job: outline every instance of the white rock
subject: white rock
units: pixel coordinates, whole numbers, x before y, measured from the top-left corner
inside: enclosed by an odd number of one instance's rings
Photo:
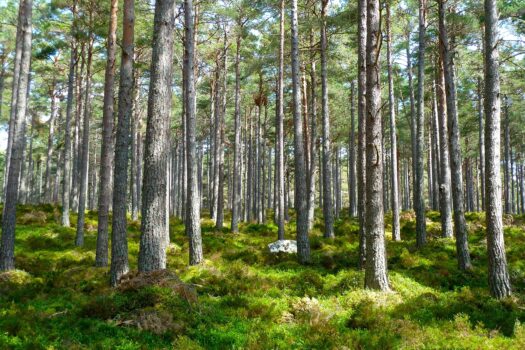
[[[268,245],[268,246],[270,253],[277,253],[281,252],[288,253],[297,253],[297,244],[295,240],[278,240],[274,242],[269,244]]]

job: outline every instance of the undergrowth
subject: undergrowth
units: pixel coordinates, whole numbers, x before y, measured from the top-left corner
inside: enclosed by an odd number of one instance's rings
[[[168,256],[168,270],[159,275],[142,277],[131,274],[122,288],[108,288],[108,268],[94,268],[97,216],[94,211],[87,214],[85,247],[74,247],[74,229],[59,226],[59,208],[48,206],[19,207],[16,237],[16,270],[0,274],[0,348],[7,349],[367,349],[525,349],[525,293],[525,228],[521,217],[506,219],[505,236],[510,273],[514,290],[514,297],[498,301],[488,295],[486,243],[483,213],[467,213],[473,271],[466,273],[457,270],[454,240],[439,238],[439,213],[428,212],[429,242],[422,250],[415,250],[414,215],[410,212],[403,213],[401,222],[402,242],[392,242],[387,224],[387,252],[391,293],[381,293],[363,289],[364,272],[357,269],[358,227],[355,220],[344,217],[336,221],[334,240],[322,239],[322,219],[318,215],[311,236],[312,264],[305,266],[298,264],[294,256],[268,254],[266,246],[277,238],[277,229],[269,217],[266,224],[241,224],[239,235],[214,231],[212,221],[206,217],[202,220],[205,261],[201,266],[188,267],[188,245],[181,220],[170,219],[171,243]],[[130,269],[136,271],[140,223],[129,221]],[[287,238],[293,239],[294,222],[287,226]],[[76,215],[71,215],[72,227],[76,227]]]

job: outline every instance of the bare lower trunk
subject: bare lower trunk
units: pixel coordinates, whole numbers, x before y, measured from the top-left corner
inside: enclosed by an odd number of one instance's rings
[[[284,223],[285,219],[285,183],[284,160],[284,132],[283,128],[284,110],[283,92],[284,58],[284,31],[285,9],[285,0],[280,0],[280,28],[279,51],[279,72],[277,98],[277,115],[276,126],[277,148],[276,152],[277,164],[276,170],[277,198],[277,206],[275,209],[277,213],[278,239],[284,239],[285,237]]]
[[[172,91],[171,92],[172,76],[175,0],[157,0],[155,8],[154,31],[152,53],[146,136],[144,152],[144,171],[142,191],[142,214],[140,248],[138,265],[139,271],[143,272],[162,269],[166,269],[166,234],[167,230],[165,205],[167,186],[166,182],[167,140],[166,134],[169,129],[169,121]]]
[[[184,0],[185,36],[185,55],[184,59],[185,87],[186,94],[185,96],[186,126],[187,133],[186,138],[187,162],[187,186],[185,229],[190,242],[189,253],[189,261],[190,265],[195,265],[201,263],[203,259],[200,220],[200,209],[197,172],[196,155],[196,119],[195,110],[194,51],[195,45],[194,41],[193,0]]]
[[[439,1],[439,21],[441,48],[443,63],[446,88],[447,124],[448,130],[450,153],[451,180],[454,216],[454,227],[456,239],[456,244],[458,265],[461,270],[468,270],[472,268],[469,254],[466,223],[464,213],[462,172],[461,151],[459,142],[459,130],[457,108],[456,89],[455,84],[454,63],[452,53],[450,49],[445,21],[445,6],[443,0]]]
[[[391,21],[390,6],[387,2],[386,6],[387,16],[386,22],[387,40],[387,56],[389,100],[390,128],[391,154],[391,180],[392,192],[391,196],[392,212],[392,236],[393,240],[397,241],[401,239],[400,233],[399,212],[398,170],[397,165],[397,146],[395,106],[394,87],[392,67],[391,46]]]
[[[95,265],[100,267],[107,266],[108,262],[108,222],[111,193],[111,177],[113,158],[113,129],[114,107],[114,91],[116,48],[117,15],[118,7],[118,0],[112,0],[110,7],[110,19],[107,44],[107,61],[105,71],[102,128],[102,139],[100,165],[100,177],[98,205],[98,221],[97,244]]]
[[[332,174],[330,165],[331,157],[330,123],[328,105],[327,58],[326,49],[327,51],[326,22],[326,9],[328,0],[322,0],[322,7],[321,48],[321,70],[322,92],[322,149],[323,155],[322,159],[323,175],[323,211],[325,228],[324,233],[324,238],[334,238],[334,233],[333,227],[334,221],[332,187]]]
[[[93,35],[90,31],[87,56],[87,67],[84,104],[82,136],[82,143],[80,161],[79,196],[78,197],[78,214],[75,246],[83,246],[84,242],[84,234],[85,212],[87,189],[89,154],[89,134],[91,107],[90,99],[91,87],[91,73],[93,44],[94,40]],[[92,24],[91,15],[90,13],[90,25]]]
[[[358,14],[359,18],[358,27],[358,118],[357,176],[358,200],[359,236],[359,267],[364,269],[366,257],[366,218],[365,214],[366,192],[366,159],[365,155],[366,149],[366,130],[365,126],[366,120],[366,55],[367,1],[365,0],[358,0]]]
[[[295,208],[297,216],[297,246],[298,258],[301,263],[310,263],[310,247],[308,233],[308,221],[306,175],[303,129],[303,119],[301,113],[300,84],[299,44],[298,37],[298,17],[297,0],[292,0],[291,23],[291,48],[292,70],[293,104],[294,126],[294,149],[295,157],[294,161],[295,169],[295,189],[294,193],[295,201]]]
[[[485,77],[485,115],[486,119],[485,128],[485,151],[486,161],[485,166],[486,176],[486,215],[489,283],[491,295],[497,298],[502,298],[511,295],[511,288],[506,259],[503,229],[501,199],[500,154],[500,93],[498,39],[498,16],[496,0],[484,0],[485,16],[485,44],[484,61],[485,67],[484,71]]]
[[[18,199],[18,188],[21,162],[23,162],[23,150],[25,142],[25,129],[24,125],[26,116],[28,95],[29,77],[31,61],[32,33],[32,0],[24,0],[20,2],[19,13],[19,23],[21,28],[17,33],[17,39],[20,43],[21,54],[19,62],[15,60],[15,64],[19,64],[19,71],[18,82],[13,84],[13,94],[17,96],[15,105],[16,112],[11,114],[12,122],[12,145],[6,187],[6,193],[2,218],[2,234],[0,242],[0,271],[14,270],[15,266],[14,256],[16,213],[16,207]]]
[[[440,151],[440,179],[439,192],[441,221],[442,237],[449,238],[453,237],[452,215],[451,184],[450,186],[451,177],[450,173],[449,154],[448,132],[447,123],[446,104],[445,85],[443,71],[443,62],[439,58],[436,70],[436,87],[437,111],[439,128],[439,132],[441,144]]]
[[[418,59],[418,74],[417,97],[417,110],[415,123],[416,125],[416,148],[415,157],[416,163],[415,174],[414,199],[414,206],[416,214],[416,243],[419,248],[425,245],[427,241],[426,232],[426,223],[424,193],[424,103],[424,79],[425,57],[425,50],[426,44],[425,40],[426,30],[426,0],[419,0],[419,36]]]
[[[126,216],[127,208],[128,170],[128,155],[130,140],[130,124],[133,114],[133,90],[134,84],[133,80],[134,38],[134,0],[124,0],[124,7],[122,46],[119,90],[118,119],[116,132],[114,172],[112,235],[111,253],[110,284],[115,287],[121,277],[129,271],[128,260],[127,227],[127,220]]]
[[[365,280],[365,288],[386,291],[390,289],[387,274],[386,246],[384,237],[383,190],[382,134],[381,117],[380,64],[380,47],[379,43],[381,39],[380,20],[380,8],[378,0],[368,0],[367,13],[366,80],[366,176],[366,232],[367,238]]]

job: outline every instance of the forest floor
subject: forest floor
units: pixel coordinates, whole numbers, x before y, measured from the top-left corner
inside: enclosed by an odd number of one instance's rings
[[[380,293],[363,289],[364,272],[357,269],[358,227],[354,220],[344,218],[337,220],[335,241],[322,239],[322,221],[319,216],[311,236],[313,264],[300,266],[294,256],[270,255],[266,245],[276,239],[277,227],[272,223],[264,225],[242,224],[240,235],[214,231],[211,220],[204,218],[202,224],[205,264],[188,268],[188,244],[181,221],[172,219],[170,227],[172,243],[168,256],[169,271],[146,277],[132,277],[119,289],[108,288],[108,268],[94,268],[96,237],[96,212],[87,214],[85,247],[74,247],[75,229],[59,226],[59,210],[51,206],[25,207],[19,208],[16,244],[16,271],[0,274],[0,349],[147,349],[167,348],[180,349],[489,349],[525,349],[525,306],[525,217],[505,217],[505,235],[509,268],[515,293],[513,297],[500,301],[490,298],[487,285],[487,264],[484,213],[467,213],[473,272],[461,273],[456,266],[454,240],[440,238],[439,212],[428,212],[429,245],[419,251],[415,250],[414,215],[408,211],[402,214],[402,242],[387,241],[389,276],[393,293]],[[131,220],[129,227],[129,249],[131,269],[136,271],[140,223]],[[294,221],[287,226],[287,237],[293,239]],[[76,216],[72,215],[72,227],[76,225]],[[157,285],[147,285],[153,280]]]

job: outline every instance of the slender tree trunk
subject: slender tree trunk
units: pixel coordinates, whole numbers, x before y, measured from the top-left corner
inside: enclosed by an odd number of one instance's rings
[[[359,18],[358,27],[358,97],[358,131],[357,164],[358,209],[359,227],[359,267],[364,269],[366,257],[366,217],[365,213],[366,195],[366,136],[366,66],[367,24],[367,0],[358,0],[358,14]]]
[[[115,77],[116,43],[118,0],[111,0],[110,9],[110,18],[107,43],[107,59],[105,71],[103,108],[102,129],[102,139],[100,165],[100,185],[98,203],[98,222],[97,243],[95,265],[101,267],[107,266],[108,262],[108,231],[109,211],[111,196],[111,178],[113,159],[113,130],[114,108],[114,85]]]
[[[447,122],[445,84],[443,70],[443,62],[441,58],[439,58],[437,63],[436,76],[436,87],[437,111],[439,127],[440,147],[440,180],[439,191],[442,237],[449,238],[453,237],[452,215],[451,184],[450,186],[451,178],[450,171],[448,133]]]
[[[392,53],[391,42],[392,38],[391,29],[391,20],[390,5],[387,1],[386,6],[387,15],[386,22],[387,57],[388,79],[388,87],[390,123],[391,158],[391,180],[392,192],[391,196],[392,210],[392,236],[393,240],[397,241],[401,239],[400,233],[399,212],[399,201],[398,178],[397,146],[395,106],[394,87],[392,67]]]
[[[356,161],[355,157],[356,153],[355,144],[355,82],[352,80],[350,90],[350,109],[351,119],[349,140],[348,155],[348,170],[349,184],[348,182],[349,190],[349,217],[355,217],[357,213],[356,188]]]
[[[322,149],[323,155],[322,159],[323,175],[323,212],[325,228],[324,233],[324,238],[334,238],[334,232],[333,228],[334,222],[334,218],[332,196],[332,174],[330,165],[331,155],[330,122],[328,106],[327,56],[326,9],[328,4],[328,0],[322,0],[322,4],[321,17],[322,21],[321,32],[321,72],[322,94]]]
[[[31,60],[32,36],[32,0],[21,0],[19,8],[19,19],[20,29],[17,33],[17,42],[20,42],[21,53],[19,61],[14,62],[19,65],[18,83],[13,82],[13,88],[12,93],[17,96],[11,99],[16,99],[15,107],[17,111],[10,115],[14,119],[11,124],[12,126],[12,146],[10,157],[6,187],[6,193],[2,218],[2,234],[0,242],[0,271],[14,270],[15,266],[14,256],[16,213],[16,207],[18,199],[18,188],[21,162],[23,162],[23,150],[25,142],[25,129],[24,125],[26,116],[28,101],[28,91]]]
[[[390,289],[387,274],[387,267],[386,250],[384,234],[383,197],[383,182],[382,143],[381,108],[380,73],[380,42],[381,38],[380,21],[380,6],[378,0],[368,0],[367,9],[366,84],[366,205],[366,232],[367,236],[365,280],[365,288],[386,291]]]
[[[195,45],[194,41],[193,10],[193,0],[184,0],[185,36],[185,55],[184,60],[185,88],[186,94],[184,99],[186,115],[186,128],[187,132],[186,139],[188,184],[186,202],[186,233],[190,241],[189,256],[189,261],[190,265],[195,265],[201,263],[203,259],[200,220],[200,212],[198,184],[196,160],[196,121],[195,108],[194,53]]]
[[[89,133],[91,109],[90,97],[91,91],[91,78],[92,60],[94,37],[90,27],[89,39],[87,55],[87,70],[86,75],[85,96],[83,117],[82,142],[80,162],[79,194],[78,205],[78,212],[77,227],[75,243],[76,246],[83,246],[84,242],[84,233],[85,213],[87,190],[89,155]],[[90,12],[89,17],[89,25],[92,26],[92,15]]]
[[[308,221],[306,175],[303,129],[303,119],[301,113],[300,84],[300,76],[298,28],[298,18],[297,0],[292,0],[291,23],[291,49],[292,71],[293,104],[294,126],[294,149],[295,157],[294,161],[295,169],[295,189],[294,193],[295,201],[295,208],[297,216],[297,236],[298,258],[300,262],[304,264],[310,262],[310,247],[308,233]]]
[[[485,18],[485,46],[484,59],[485,91],[484,108],[486,121],[485,126],[485,151],[486,161],[485,165],[486,195],[486,215],[488,262],[488,276],[491,295],[497,298],[502,298],[511,295],[511,288],[506,259],[503,229],[501,199],[500,154],[500,87],[499,76],[498,27],[498,16],[496,0],[484,0]]]
[[[275,209],[277,212],[278,239],[282,241],[285,237],[284,223],[285,219],[285,187],[284,158],[284,129],[283,125],[284,113],[284,85],[283,79],[284,73],[284,32],[285,10],[285,0],[280,0],[280,24],[279,47],[279,65],[277,90],[277,115],[276,126],[277,148],[276,152],[277,164],[276,170],[277,198],[277,206]]]
[[[169,129],[169,124],[172,93],[171,89],[172,79],[175,0],[157,0],[155,7],[154,29],[151,66],[147,124],[144,154],[144,171],[142,191],[142,214],[140,248],[138,265],[139,271],[144,272],[166,268],[166,233],[168,229],[165,210],[167,185],[166,180],[167,152],[167,133]]]
[[[62,201],[62,213],[61,222],[62,226],[69,227],[70,223],[69,213],[70,209],[71,176],[71,123],[73,108],[74,91],[75,73],[75,67],[77,63],[77,44],[74,39],[72,39],[68,78],[68,89],[66,109],[66,118],[64,128],[64,142],[63,165]],[[71,32],[71,36],[74,37],[76,15],[76,0],[75,0],[72,11],[73,13],[73,22]]]
[[[242,144],[241,135],[242,127],[241,123],[240,98],[240,78],[240,55],[242,35],[242,23],[239,18],[238,24],[238,31],[236,39],[235,72],[235,96],[234,119],[235,134],[234,155],[234,161],[233,168],[234,172],[233,179],[233,195],[232,212],[231,231],[237,234],[239,230],[238,226],[242,210],[242,192]]]
[[[507,97],[508,96],[504,95],[504,107],[503,105],[504,113],[504,203],[505,213],[509,215],[512,211],[511,204],[511,191],[510,187],[511,177],[511,169],[510,162],[511,164],[510,145],[510,126],[508,108]]]
[[[116,132],[115,154],[114,158],[115,162],[113,197],[112,238],[111,252],[110,285],[115,286],[123,275],[129,271],[128,261],[127,228],[126,212],[127,212],[128,156],[130,140],[130,123],[133,116],[133,101],[134,73],[133,69],[134,51],[134,0],[124,0],[122,47],[118,107],[118,122]]]
[[[419,248],[425,245],[427,240],[426,233],[426,219],[425,215],[424,186],[424,82],[425,52],[426,44],[425,40],[426,30],[426,17],[427,7],[426,0],[419,0],[419,35],[418,58],[418,74],[417,97],[417,107],[415,123],[416,135],[416,150],[415,157],[416,161],[414,195],[414,206],[416,214],[416,243]]]
[[[486,206],[485,188],[485,145],[483,127],[484,127],[483,114],[483,101],[482,92],[483,86],[482,80],[478,77],[478,87],[477,91],[478,97],[478,110],[479,132],[479,170],[481,185],[481,200],[482,210],[485,210]]]
[[[464,213],[461,152],[459,140],[459,130],[457,108],[457,103],[453,57],[449,44],[445,20],[445,7],[444,0],[439,0],[439,20],[440,38],[446,88],[447,123],[449,136],[450,159],[452,192],[454,216],[454,228],[455,230],[458,265],[461,270],[468,270],[472,268],[469,254],[467,234],[467,228]]]
[[[49,132],[47,144],[46,159],[46,168],[44,181],[45,185],[45,202],[51,202],[52,198],[51,174],[51,170],[53,154],[53,149],[55,125],[59,112],[59,101],[58,92],[56,86],[56,78],[53,78],[53,81],[51,91],[51,112],[49,122]]]

